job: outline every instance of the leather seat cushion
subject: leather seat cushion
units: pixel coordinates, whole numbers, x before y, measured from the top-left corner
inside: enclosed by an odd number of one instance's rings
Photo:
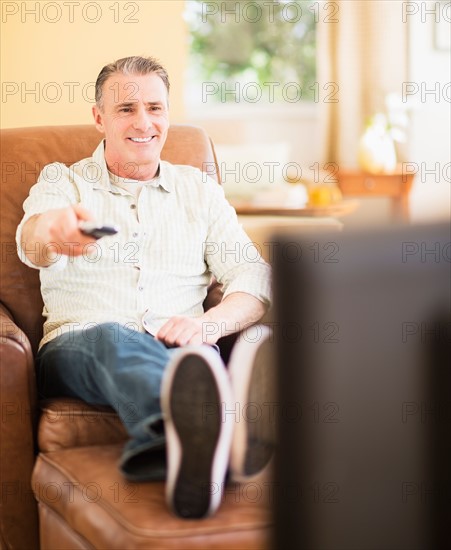
[[[93,406],[75,399],[64,398],[42,401],[41,406],[41,416],[38,431],[38,441],[40,450],[44,452],[68,448],[126,442],[128,435],[119,417],[112,408],[104,406]]]
[[[270,491],[260,491],[254,482],[253,487],[233,485],[226,491],[218,511],[213,517],[200,520],[186,520],[178,518],[169,511],[165,502],[163,482],[139,483],[127,482],[117,467],[122,445],[117,444],[66,449],[40,454],[34,468],[32,487],[38,501],[65,521],[77,537],[96,548],[121,549],[127,548],[142,549],[156,548],[161,549],[229,549],[233,548],[262,549],[269,547],[269,532],[270,518],[269,509]]]

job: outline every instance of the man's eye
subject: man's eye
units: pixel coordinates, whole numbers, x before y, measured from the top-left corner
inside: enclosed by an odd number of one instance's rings
[[[153,111],[160,111],[161,109],[161,107],[157,106],[152,106],[151,109]]]
[[[122,108],[118,111],[123,112],[130,112],[133,110],[130,108]]]

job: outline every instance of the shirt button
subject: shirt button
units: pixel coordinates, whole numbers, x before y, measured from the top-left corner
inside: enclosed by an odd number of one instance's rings
[[[144,289],[144,287],[143,286],[139,286],[138,289],[139,291],[143,291]]]
[[[131,204],[130,207],[132,209],[136,209],[136,204]]]
[[[138,233],[137,232],[133,232],[132,235],[133,238],[137,238],[138,237]]]

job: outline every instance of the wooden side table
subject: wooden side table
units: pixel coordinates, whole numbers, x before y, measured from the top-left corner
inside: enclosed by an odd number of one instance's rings
[[[245,201],[229,200],[230,204],[234,207],[238,215],[257,216],[286,216],[313,217],[333,217],[335,218],[345,216],[353,212],[358,208],[359,200],[347,200],[323,206],[311,206],[307,205],[303,207],[292,207],[280,205],[260,205],[250,201]]]
[[[409,195],[413,182],[414,174],[404,174],[400,171],[390,174],[372,174],[357,170],[340,169],[338,176],[338,184],[344,196],[377,197],[386,197],[392,199],[392,214],[394,218],[404,221],[409,221]]]

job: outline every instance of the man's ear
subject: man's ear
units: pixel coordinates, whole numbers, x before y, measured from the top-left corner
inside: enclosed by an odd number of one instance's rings
[[[96,128],[102,133],[105,133],[103,122],[102,114],[100,110],[96,104],[92,107],[92,112],[94,119]]]

